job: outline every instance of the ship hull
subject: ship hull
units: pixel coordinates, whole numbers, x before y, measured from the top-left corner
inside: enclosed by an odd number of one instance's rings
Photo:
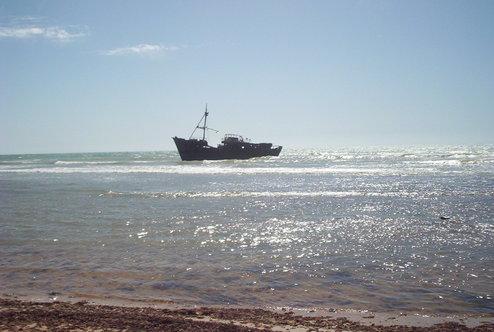
[[[271,143],[249,143],[227,144],[216,147],[209,146],[205,140],[187,139],[172,137],[175,143],[181,158],[184,161],[218,160],[233,159],[248,159],[256,157],[271,156],[277,156],[281,153],[282,146],[273,147]]]

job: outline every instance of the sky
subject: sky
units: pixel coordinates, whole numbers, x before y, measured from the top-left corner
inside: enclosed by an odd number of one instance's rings
[[[188,137],[202,115],[206,101],[210,112],[208,124],[221,133],[209,133],[210,144],[217,144],[224,133],[239,133],[257,142],[269,142],[294,148],[333,148],[354,146],[439,145],[494,144],[494,0],[381,1],[377,0],[307,1],[16,1],[0,0],[0,154],[29,153],[174,150],[172,136]]]

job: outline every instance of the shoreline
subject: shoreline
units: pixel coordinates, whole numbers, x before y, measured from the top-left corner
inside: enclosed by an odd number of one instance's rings
[[[60,331],[77,330],[81,331],[110,330],[180,331],[184,330],[197,331],[311,331],[437,331],[494,331],[494,315],[457,315],[443,316],[403,313],[377,313],[369,311],[324,309],[320,308],[263,308],[232,306],[181,305],[170,301],[159,301],[108,299],[92,299],[55,297],[33,298],[3,294],[0,298],[0,331],[31,331],[54,330]]]

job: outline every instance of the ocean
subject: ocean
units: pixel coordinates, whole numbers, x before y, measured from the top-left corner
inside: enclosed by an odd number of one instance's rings
[[[25,296],[52,296],[159,301],[204,305],[279,306],[366,309],[377,311],[478,314],[494,312],[494,146],[423,147],[316,150],[283,150],[280,156],[230,161],[181,162],[176,152],[141,152],[11,155],[0,156],[0,294]]]

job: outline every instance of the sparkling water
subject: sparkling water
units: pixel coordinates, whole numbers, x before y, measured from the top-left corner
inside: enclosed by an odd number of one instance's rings
[[[55,292],[68,296],[93,298],[159,300],[198,304],[351,308],[381,311],[406,311],[494,313],[494,147],[490,146],[373,148],[329,150],[283,150],[280,156],[230,161],[181,162],[176,152],[91,153],[0,156],[0,293],[34,296]]]

